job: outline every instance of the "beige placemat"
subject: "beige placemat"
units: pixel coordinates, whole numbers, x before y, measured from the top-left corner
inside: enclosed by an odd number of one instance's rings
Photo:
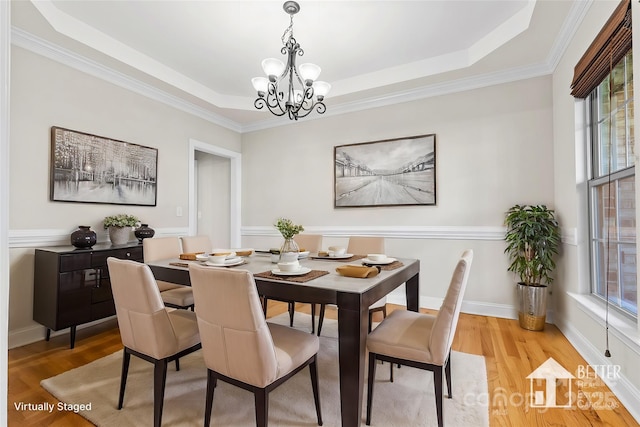
[[[175,266],[188,268],[189,264],[190,263],[184,262],[170,262],[169,265]]]
[[[329,271],[317,270],[311,270],[310,272],[303,275],[295,276],[281,276],[273,274],[271,271],[267,271],[259,273],[254,274],[255,277],[287,281],[300,283],[304,283],[322,276],[329,274]]]

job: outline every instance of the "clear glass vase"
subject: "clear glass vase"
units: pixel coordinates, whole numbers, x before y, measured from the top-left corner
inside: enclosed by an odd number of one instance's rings
[[[279,262],[291,262],[297,260],[299,252],[299,248],[297,244],[292,237],[284,240],[284,242],[280,249],[280,253]]]

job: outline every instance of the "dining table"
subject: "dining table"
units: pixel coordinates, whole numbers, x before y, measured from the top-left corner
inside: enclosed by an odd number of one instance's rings
[[[395,258],[393,264],[380,266],[380,272],[373,277],[365,278],[343,276],[336,271],[338,267],[348,265],[361,265],[368,260],[364,255],[338,258],[321,257],[312,255],[299,261],[309,280],[304,280],[304,275],[276,275],[273,271],[278,272],[276,264],[272,263],[268,254],[254,253],[237,266],[227,267],[248,270],[253,274],[259,294],[270,299],[316,304],[333,304],[337,306],[339,357],[339,384],[341,417],[342,427],[360,426],[362,421],[362,404],[365,381],[365,363],[369,316],[368,307],[404,283],[407,310],[418,311],[419,304],[419,281],[420,263],[419,259]],[[185,261],[178,258],[147,262],[156,279],[183,285],[190,285],[188,264],[195,261]]]

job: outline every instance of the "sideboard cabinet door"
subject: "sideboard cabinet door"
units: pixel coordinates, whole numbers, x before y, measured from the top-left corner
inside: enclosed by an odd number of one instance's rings
[[[35,249],[33,319],[46,327],[46,339],[49,339],[51,330],[56,331],[70,327],[70,348],[74,348],[76,326],[115,315],[115,310],[106,258],[113,257],[143,262],[143,253],[142,244],[133,243],[115,247],[110,244],[98,244],[88,249],[79,249],[72,247],[57,247]]]

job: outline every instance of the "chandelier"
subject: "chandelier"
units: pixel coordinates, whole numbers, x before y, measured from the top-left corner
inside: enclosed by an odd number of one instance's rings
[[[266,106],[271,113],[277,116],[288,115],[289,119],[294,120],[308,115],[315,109],[319,114],[323,114],[327,109],[323,101],[331,86],[328,82],[316,81],[322,69],[318,66],[310,63],[304,63],[296,67],[296,55],[302,56],[304,52],[293,36],[293,16],[301,10],[299,4],[294,1],[286,1],[283,6],[284,11],[290,15],[290,25],[284,32],[281,39],[283,44],[281,53],[287,56],[287,65],[275,58],[268,58],[262,61],[262,67],[267,77],[256,77],[252,79],[252,83],[259,96],[253,103],[258,110]]]

